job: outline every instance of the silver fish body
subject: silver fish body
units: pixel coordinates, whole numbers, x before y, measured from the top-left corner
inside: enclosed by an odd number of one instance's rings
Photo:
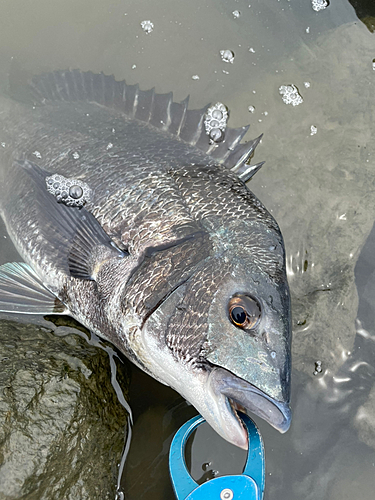
[[[0,176],[0,210],[8,231],[25,264],[0,268],[0,310],[16,312],[68,313],[100,336],[111,341],[134,362],[152,376],[181,393],[225,439],[241,447],[247,448],[246,434],[236,414],[237,407],[259,414],[283,433],[290,426],[290,301],[285,269],[285,255],[282,237],[277,223],[243,182],[260,166],[249,167],[247,162],[259,140],[240,145],[247,128],[226,130],[224,140],[217,144],[209,140],[204,127],[205,110],[187,111],[187,102],[174,103],[171,96],[145,92],[109,77],[73,71],[51,73],[37,78],[15,98],[0,98]],[[81,209],[65,191],[72,187],[72,195],[83,198]]]

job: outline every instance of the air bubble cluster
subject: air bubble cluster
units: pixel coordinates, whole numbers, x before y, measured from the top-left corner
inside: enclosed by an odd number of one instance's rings
[[[210,139],[214,142],[221,142],[224,138],[225,131],[227,124],[228,117],[228,113],[227,109],[224,104],[218,102],[214,105],[207,109],[205,117],[204,124],[206,132]]]
[[[154,24],[149,20],[145,20],[140,23],[141,27],[146,34],[148,34],[152,32],[154,28]]]
[[[282,95],[282,99],[285,104],[291,104],[294,106],[301,104],[303,101],[303,99],[299,92],[297,87],[294,85],[284,85],[280,86],[279,91],[280,95]]]
[[[45,178],[48,192],[54,196],[58,202],[70,207],[76,207],[81,208],[90,198],[91,190],[87,184],[79,180],[66,178],[63,176],[58,174],[54,174]]]
[[[317,12],[321,10],[323,10],[328,7],[329,3],[329,1],[327,0],[312,0],[312,6],[313,10]]]
[[[320,373],[322,373],[322,362],[320,361],[316,361],[315,364],[315,369],[313,373],[315,376],[319,374]]]

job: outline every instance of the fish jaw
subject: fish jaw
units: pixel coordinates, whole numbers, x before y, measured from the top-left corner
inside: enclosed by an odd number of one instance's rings
[[[291,422],[291,411],[289,403],[276,400],[265,393],[253,385],[238,377],[223,368],[215,367],[211,370],[208,380],[208,387],[207,391],[215,401],[220,402],[221,407],[216,416],[213,413],[214,422],[209,422],[217,431],[223,437],[234,444],[242,448],[247,449],[247,434],[244,430],[236,411],[237,408],[250,415],[252,413],[262,418],[281,433],[285,433],[289,429]],[[239,423],[243,430],[242,435],[237,427]],[[241,439],[237,438],[241,435]]]
[[[248,435],[237,413],[236,408],[246,413],[258,415],[279,431],[283,433],[287,431],[291,422],[291,411],[288,403],[275,400],[256,387],[226,370],[222,368],[208,365],[204,368],[198,368],[188,363],[184,365],[174,357],[170,350],[151,334],[146,326],[142,331],[143,357],[142,361],[147,372],[156,379],[177,391],[194,406],[212,428],[223,438],[234,445],[244,449],[248,449]]]
[[[168,348],[163,348],[153,335],[148,335],[144,329],[142,333],[143,345],[143,353],[147,353],[142,360],[144,369],[154,378],[177,391],[181,396],[191,403],[207,422],[219,435],[234,445],[244,449],[248,449],[248,435],[230,401],[228,397],[220,391],[220,384],[217,376],[211,377],[213,373],[218,374],[216,369],[211,371],[193,367],[187,364],[182,364],[176,360]]]
[[[202,389],[203,393],[198,399],[200,405],[196,404],[197,389],[195,388],[192,396],[186,396],[216,432],[223,438],[232,444],[246,450],[248,449],[248,434],[237,413],[237,409],[249,415],[254,414],[260,417],[283,434],[289,429],[291,422],[291,410],[289,404],[275,400],[251,384],[241,379],[224,369],[215,366],[209,373]]]

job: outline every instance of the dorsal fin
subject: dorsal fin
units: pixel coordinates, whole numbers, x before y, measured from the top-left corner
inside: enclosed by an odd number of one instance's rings
[[[127,85],[125,81],[116,81],[113,76],[75,70],[60,71],[34,76],[28,84],[33,103],[41,105],[55,101],[80,101],[93,102],[122,112],[129,117],[148,123],[157,128],[168,132],[184,141],[196,147],[228,168],[236,170],[246,165],[256,146],[259,142],[259,138],[244,144],[239,144],[250,126],[246,126],[236,129],[226,127],[224,141],[216,144],[211,141],[205,130],[204,121],[208,106],[198,110],[188,110],[188,97],[180,103],[173,102],[173,94],[156,94],[154,89],[144,91],[139,89],[139,85]]]

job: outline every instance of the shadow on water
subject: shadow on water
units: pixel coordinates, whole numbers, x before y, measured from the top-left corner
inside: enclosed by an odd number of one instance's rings
[[[294,413],[291,429],[283,436],[255,417],[266,444],[266,499],[321,500],[373,500],[375,487],[375,233],[372,229],[375,217],[374,174],[374,72],[372,62],[375,58],[374,3],[369,0],[332,1],[327,9],[314,13],[310,1],[205,1],[177,2],[173,0],[132,2],[68,1],[58,5],[40,0],[30,3],[9,2],[2,6],[0,25],[0,61],[8,68],[11,56],[27,62],[36,71],[72,67],[114,74],[146,89],[156,85],[159,92],[174,91],[176,101],[191,93],[192,108],[221,100],[231,109],[231,127],[251,123],[251,137],[265,133],[257,158],[268,162],[250,184],[251,188],[278,220],[286,243],[289,277],[292,291],[294,324],[292,405]],[[120,485],[127,500],[174,500],[168,473],[168,447],[177,428],[197,412],[179,396],[133,367],[129,401],[134,417],[133,436]],[[188,446],[188,459],[194,479],[202,481],[218,474],[240,472],[245,454],[225,443],[208,428],[201,425]],[[279,92],[280,85],[296,84],[304,100],[300,106],[284,105]],[[0,226],[0,264],[20,259]],[[235,52],[234,64],[222,62],[218,51],[229,48]],[[139,23],[151,18],[156,28],[146,36]],[[323,371],[314,375],[319,360]]]

